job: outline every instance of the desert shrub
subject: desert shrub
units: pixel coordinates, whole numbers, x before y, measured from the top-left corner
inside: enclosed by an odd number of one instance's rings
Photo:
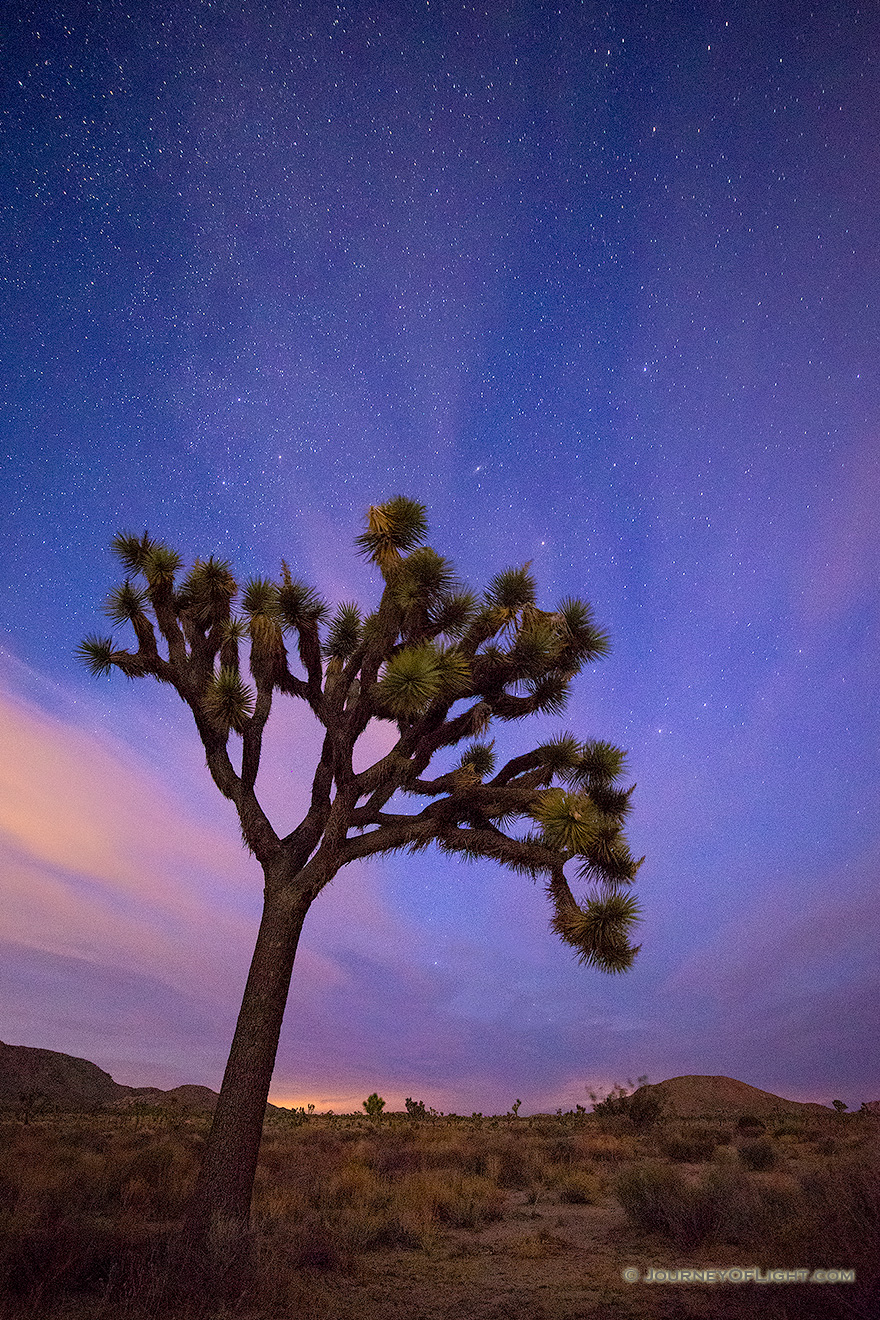
[[[423,1155],[423,1168],[428,1169],[455,1169],[462,1170],[469,1164],[471,1171],[478,1171],[484,1147],[480,1142],[475,1150],[465,1136],[451,1135],[440,1128],[432,1129],[426,1133],[427,1140],[420,1144]]]
[[[739,1167],[728,1165],[712,1168],[700,1183],[693,1187],[693,1202],[692,1217],[689,1225],[690,1239],[682,1245],[694,1245],[711,1241],[746,1245],[755,1243],[761,1237],[768,1219],[779,1204],[780,1196],[776,1192],[771,1196]]]
[[[610,1117],[614,1118],[627,1116],[630,1102],[630,1090],[617,1083],[604,1098],[600,1099],[590,1091],[593,1113],[602,1118]]]
[[[419,1247],[431,1242],[441,1227],[474,1228],[502,1214],[504,1195],[492,1180],[462,1169],[463,1143],[428,1141],[423,1149],[404,1128],[399,1141],[377,1132],[375,1139],[349,1144],[345,1158],[331,1172],[317,1165],[274,1179],[259,1178],[254,1217],[262,1228],[279,1233],[286,1224],[292,1233],[290,1251],[303,1268],[320,1271],[344,1268],[354,1254],[382,1247]],[[317,1246],[312,1256],[302,1224],[312,1225]],[[445,1163],[438,1167],[428,1162],[442,1155]]]
[[[520,1237],[512,1243],[510,1249],[513,1255],[527,1259],[540,1259],[565,1254],[570,1251],[571,1244],[561,1237],[552,1233],[547,1227],[543,1227],[536,1232],[524,1235]]]
[[[290,1225],[284,1241],[278,1243],[285,1255],[294,1268],[310,1272],[326,1273],[350,1268],[352,1261],[351,1242],[344,1242],[343,1237],[333,1226],[313,1212],[305,1214]]]
[[[639,1228],[664,1233],[679,1247],[690,1248],[713,1242],[748,1244],[757,1240],[767,1219],[768,1206],[759,1189],[742,1169],[734,1167],[712,1168],[700,1182],[692,1183],[676,1168],[655,1161],[624,1171],[617,1181],[616,1194],[629,1219]]]
[[[630,1098],[626,1116],[636,1129],[646,1129],[651,1127],[661,1119],[663,1114],[663,1105],[661,1100],[653,1093],[640,1087]]]
[[[578,1139],[576,1145],[582,1157],[608,1163],[619,1163],[633,1156],[635,1152],[632,1141],[609,1133],[602,1132],[585,1134]]]
[[[156,1136],[150,1144],[124,1142],[110,1145],[100,1178],[101,1201],[108,1210],[120,1208],[135,1209],[153,1219],[173,1218],[182,1213],[195,1181],[198,1167],[197,1143],[184,1134],[167,1132]]]
[[[659,1147],[667,1157],[676,1161],[698,1163],[711,1159],[717,1146],[728,1145],[731,1135],[730,1128],[706,1125],[662,1134],[659,1139]]]
[[[577,1150],[574,1140],[570,1137],[563,1137],[550,1142],[546,1148],[546,1155],[548,1160],[555,1164],[563,1164],[570,1165],[577,1157]]]
[[[761,1137],[754,1140],[744,1141],[739,1147],[739,1155],[746,1167],[752,1170],[768,1170],[777,1166],[780,1162],[780,1154],[772,1140],[766,1137]]]
[[[616,1195],[631,1222],[642,1230],[668,1232],[678,1206],[687,1195],[687,1182],[679,1171],[667,1165],[650,1160],[640,1167],[629,1169],[620,1175],[615,1186]]]
[[[505,1136],[495,1141],[487,1157],[483,1172],[495,1182],[497,1186],[507,1189],[526,1187],[539,1172],[545,1162],[544,1149],[541,1143],[525,1143]]]
[[[157,1258],[156,1238],[140,1224],[121,1226],[109,1220],[66,1217],[51,1221],[31,1216],[8,1216],[0,1228],[0,1290],[8,1300],[28,1305],[30,1312],[45,1315],[56,1314],[54,1304],[59,1298],[106,1291],[113,1282],[143,1276],[145,1262]]]
[[[420,1203],[426,1200],[438,1222],[460,1229],[473,1229],[500,1217],[503,1211],[503,1199],[498,1190],[488,1179],[471,1175],[454,1174],[440,1177],[436,1171],[431,1175],[415,1176],[408,1188],[405,1184],[401,1189],[401,1199],[412,1196]]]
[[[601,1198],[602,1186],[596,1175],[585,1171],[565,1169],[556,1183],[555,1190],[560,1202],[573,1205],[594,1204]]]
[[[594,1093],[590,1093],[594,1115],[598,1116],[604,1127],[609,1121],[613,1125],[623,1122],[637,1129],[648,1129],[662,1117],[663,1103],[653,1092],[646,1089],[647,1077],[640,1077],[634,1090],[632,1081],[628,1083],[629,1090],[619,1084],[615,1085],[606,1097],[600,1100]]]
[[[750,1114],[742,1114],[737,1121],[737,1127],[742,1133],[755,1132],[764,1132],[766,1129],[766,1124],[757,1116]]]
[[[803,1176],[801,1184],[812,1213],[813,1235],[824,1244],[823,1254],[858,1247],[872,1250],[876,1261],[880,1262],[880,1162],[875,1154],[866,1158],[842,1161],[826,1169],[811,1172]]]
[[[419,1171],[425,1167],[424,1152],[415,1141],[406,1139],[407,1133],[392,1140],[376,1143],[368,1157],[368,1164],[381,1175],[392,1176]]]
[[[792,1215],[773,1233],[771,1241],[779,1241],[789,1258],[809,1261],[813,1268],[846,1268],[855,1270],[856,1284],[839,1290],[805,1286],[791,1288],[793,1313],[823,1320],[837,1320],[841,1315],[850,1320],[875,1320],[880,1313],[880,1158],[869,1150],[860,1157],[839,1160],[827,1168],[813,1171],[801,1177],[802,1196],[797,1214]]]

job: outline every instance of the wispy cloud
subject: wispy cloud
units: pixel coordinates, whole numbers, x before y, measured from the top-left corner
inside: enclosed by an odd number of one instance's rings
[[[218,1084],[259,920],[262,880],[258,864],[243,851],[232,814],[225,828],[204,815],[202,789],[189,790],[189,772],[208,773],[174,757],[166,775],[156,769],[157,751],[168,738],[176,749],[179,735],[156,723],[148,753],[140,757],[124,741],[94,727],[93,711],[86,705],[75,722],[76,703],[60,688],[10,663],[0,690],[0,731],[5,753],[0,772],[0,937],[15,954],[5,959],[4,1021],[18,1025],[19,1042],[83,1053],[97,1011],[104,1024],[105,1047],[94,1060],[109,1067],[108,1055],[137,1060],[138,1050],[119,1045],[120,1039],[143,1040],[144,1022],[152,1023],[152,1056],[160,1068],[178,1058],[210,1072],[182,1078]],[[406,945],[409,936],[380,893],[380,869],[365,864],[323,894],[313,910],[297,963],[295,993],[308,1003],[322,1003],[336,988],[354,994],[341,950]],[[280,815],[279,828],[290,828],[305,802],[317,744],[311,718],[297,709],[281,714],[266,749],[267,798]],[[370,735],[366,756],[384,753],[389,735],[381,729]],[[69,712],[59,716],[20,691],[25,677],[30,690]],[[92,994],[97,977],[110,1004]],[[217,1027],[206,1040],[205,1014]],[[40,968],[45,975],[32,977],[27,967]],[[190,1041],[189,1057],[180,1040]]]
[[[842,463],[836,488],[824,491],[812,546],[802,566],[803,576],[800,585],[800,615],[808,627],[820,627],[833,624],[851,607],[868,598],[876,599],[880,553],[880,521],[877,516],[880,502],[880,437],[875,433],[865,435],[851,445]]]

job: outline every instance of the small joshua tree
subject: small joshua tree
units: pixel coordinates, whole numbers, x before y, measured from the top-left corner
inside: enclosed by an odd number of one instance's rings
[[[136,650],[120,649],[111,637],[88,636],[79,654],[95,676],[117,669],[131,679],[150,676],[174,689],[191,710],[214,783],[236,808],[244,842],[265,874],[263,916],[188,1224],[188,1240],[205,1243],[212,1228],[246,1230],[265,1110],[300,932],[311,903],[342,867],[366,857],[432,847],[470,859],[485,858],[545,882],[555,930],[588,965],[613,974],[628,970],[637,952],[628,938],[639,909],[628,889],[639,867],[622,833],[632,791],[619,788],[625,753],[605,741],[582,741],[567,731],[496,766],[492,725],[564,710],[572,680],[584,666],[606,654],[609,645],[584,601],[566,598],[552,611],[541,610],[529,566],[499,572],[480,597],[459,585],[452,564],[427,546],[424,506],[399,496],[371,509],[358,545],[385,580],[378,606],[365,616],[355,603],[342,603],[332,614],[312,586],[294,578],[283,560],[279,578],[254,577],[241,590],[228,562],[199,558],[182,580],[179,554],[148,535],[120,534],[111,544],[127,575],[106,603],[111,621],[134,629]],[[263,737],[276,697],[307,703],[325,732],[307,813],[290,834],[274,830],[257,796]],[[394,746],[371,766],[355,772],[354,747],[374,719],[395,729]],[[578,903],[564,871],[569,863],[595,887]],[[287,640],[295,642],[297,659],[292,665]]]
[[[386,1101],[375,1092],[362,1101],[362,1105],[368,1116],[372,1120],[377,1122],[381,1119],[386,1103]]]

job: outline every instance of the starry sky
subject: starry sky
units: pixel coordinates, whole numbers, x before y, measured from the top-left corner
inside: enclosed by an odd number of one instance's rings
[[[255,4],[59,0],[9,5],[2,29],[4,175],[0,254],[3,500],[0,599],[0,1038],[89,1058],[129,1085],[219,1084],[258,921],[262,879],[210,777],[187,709],[153,681],[92,680],[73,654],[121,576],[108,548],[114,532],[151,530],[185,557],[227,556],[240,576],[278,573],[282,556],[331,600],[376,601],[381,582],[353,547],[368,505],[402,493],[427,505],[431,543],[479,590],[501,569],[531,561],[545,609],[569,593],[590,599],[614,649],[579,678],[566,716],[505,727],[498,745],[517,752],[564,728],[626,747],[635,794],[629,834],[641,868],[642,953],[624,978],[582,969],[550,930],[543,888],[488,863],[469,866],[427,852],[348,867],[314,903],[300,948],[271,1097],[347,1111],[376,1089],[396,1108],[410,1095],[446,1112],[565,1109],[626,1078],[722,1073],[795,1099],[860,1101],[880,1097],[876,1033],[878,938],[880,359],[880,12],[851,0],[632,0]],[[310,717],[288,700],[275,713],[260,783],[276,829],[291,829],[306,801],[317,738]],[[382,751],[387,734],[377,725],[364,752]]]

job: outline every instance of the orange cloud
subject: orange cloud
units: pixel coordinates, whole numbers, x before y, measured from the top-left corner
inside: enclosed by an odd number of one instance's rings
[[[0,738],[5,751],[0,771],[0,938],[47,952],[78,957],[96,963],[137,968],[191,993],[237,999],[259,922],[262,876],[258,864],[243,851],[231,807],[227,827],[205,823],[199,775],[205,776],[205,792],[214,792],[203,767],[171,753],[167,780],[119,739],[79,727],[46,711],[8,686],[0,688]],[[376,867],[362,864],[319,899],[298,956],[296,976],[301,995],[318,997],[348,979],[331,951],[404,935],[381,895]],[[309,712],[281,701],[273,737],[266,742],[265,795],[281,830],[292,827],[308,802],[309,783],[321,734]],[[388,734],[381,731],[368,737],[370,757],[385,753]],[[186,798],[190,772],[199,789]]]
[[[0,731],[5,753],[0,769],[0,856],[3,860],[0,936],[48,951],[164,971],[170,980],[191,985],[206,976],[216,985],[217,959],[202,951],[205,945],[245,950],[249,924],[223,896],[240,889],[248,864],[231,825],[228,834],[204,827],[151,771],[120,743],[75,727],[7,691],[0,691]]]
[[[0,693],[0,733],[5,753],[0,768],[0,838],[31,859],[110,883],[117,889],[141,896],[144,892],[144,878],[158,854],[174,854],[180,863],[227,873],[240,869],[234,835],[223,839],[186,816],[163,785],[118,744],[76,728],[7,693]],[[187,910],[186,890],[170,878],[154,875],[149,898],[178,913]]]

